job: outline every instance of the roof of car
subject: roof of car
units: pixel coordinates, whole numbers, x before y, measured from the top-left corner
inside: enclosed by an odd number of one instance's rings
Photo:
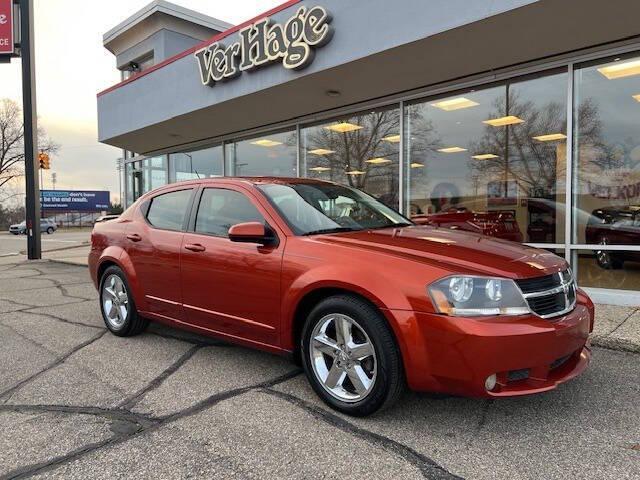
[[[626,205],[622,206],[608,206],[599,208],[593,211],[595,213],[600,211],[603,212],[625,212],[630,213],[640,211],[640,206],[636,205]]]

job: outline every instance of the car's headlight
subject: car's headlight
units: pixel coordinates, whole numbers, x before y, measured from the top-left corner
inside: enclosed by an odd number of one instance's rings
[[[456,316],[520,315],[529,314],[530,310],[521,292],[513,280],[501,278],[470,276],[459,275],[447,277],[431,284],[428,289],[430,295],[438,312],[443,314]]]

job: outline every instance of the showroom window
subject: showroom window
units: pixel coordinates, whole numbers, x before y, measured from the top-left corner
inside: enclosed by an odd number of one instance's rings
[[[405,169],[407,181],[406,210],[417,223],[471,231],[514,241],[551,244],[564,242],[564,201],[566,197],[566,152],[567,72],[516,81],[486,89],[465,91],[453,96],[432,99],[408,105],[405,110],[405,125],[406,153]]]
[[[301,168],[302,176],[338,182],[363,190],[389,206],[397,210],[399,206],[399,156],[400,134],[400,113],[398,107],[371,111],[340,118],[317,125],[301,128]]]
[[[244,140],[226,144],[226,159],[227,165],[226,176],[264,176],[297,177],[297,149],[296,130],[278,133],[271,133]]]
[[[574,75],[574,164],[573,193],[574,203],[572,232],[574,243],[581,245],[596,245],[600,248],[578,250],[574,255],[579,282],[585,286],[627,290],[640,288],[640,251],[634,251],[640,244],[640,57],[636,56],[577,66]],[[607,247],[629,246],[629,250],[612,250]]]
[[[143,189],[141,193],[145,193],[167,184],[167,155],[163,155],[147,158],[141,161],[141,172]]]
[[[170,154],[169,159],[169,174],[170,182],[174,182],[205,178],[218,177],[223,174],[223,150],[222,146],[214,146],[214,147]]]

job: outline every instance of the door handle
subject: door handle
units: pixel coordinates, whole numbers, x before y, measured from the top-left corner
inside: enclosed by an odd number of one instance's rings
[[[206,249],[203,245],[199,244],[187,244],[183,247],[186,249],[195,252],[202,252],[206,250]]]
[[[142,240],[142,237],[138,234],[132,233],[134,234],[128,234],[126,235],[127,239],[128,239],[134,242],[137,242]]]

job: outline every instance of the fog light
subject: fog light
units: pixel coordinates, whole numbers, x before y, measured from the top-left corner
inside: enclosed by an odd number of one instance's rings
[[[497,381],[496,373],[488,377],[485,381],[485,388],[487,391],[491,391],[495,388]]]

